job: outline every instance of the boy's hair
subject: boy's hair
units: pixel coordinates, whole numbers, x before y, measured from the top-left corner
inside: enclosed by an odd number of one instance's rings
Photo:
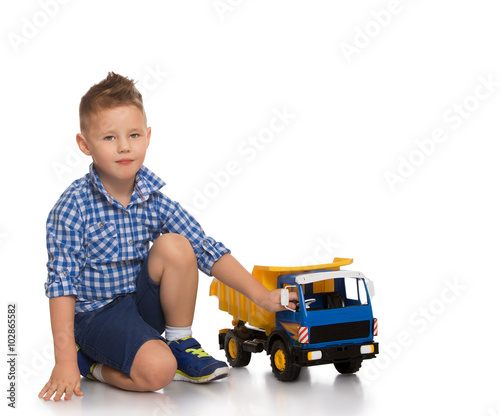
[[[146,118],[145,112],[143,104],[142,96],[135,86],[136,81],[110,71],[105,79],[91,87],[82,98],[79,106],[80,128],[82,133],[88,128],[91,116],[96,114],[100,111],[115,108],[119,106],[129,105],[133,105],[141,110]]]

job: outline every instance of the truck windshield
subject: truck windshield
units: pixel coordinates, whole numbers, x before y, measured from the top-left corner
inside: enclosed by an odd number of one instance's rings
[[[318,282],[303,284],[304,297],[306,305],[308,311],[331,309],[360,306],[368,304],[368,296],[363,278],[339,278],[324,280]]]

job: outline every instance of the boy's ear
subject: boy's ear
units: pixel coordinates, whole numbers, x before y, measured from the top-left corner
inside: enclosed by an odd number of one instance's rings
[[[88,156],[91,156],[91,153],[88,145],[87,140],[83,134],[79,133],[76,135],[76,139],[78,146],[83,153]]]
[[[148,127],[147,130],[147,147],[149,147],[151,135],[151,127]]]

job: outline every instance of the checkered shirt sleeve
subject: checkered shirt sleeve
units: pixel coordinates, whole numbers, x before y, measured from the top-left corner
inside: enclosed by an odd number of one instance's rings
[[[198,267],[201,271],[210,276],[213,264],[224,254],[231,252],[223,244],[206,235],[203,229],[196,219],[191,215],[177,202],[173,201],[159,192],[157,203],[158,211],[164,223],[162,232],[170,232],[179,234],[184,236],[191,244],[197,259]]]
[[[51,211],[48,218],[46,226],[47,230],[47,241],[48,261],[47,265],[48,273],[48,277],[45,286],[46,293],[48,297],[54,297],[74,295],[78,295],[75,285],[78,283],[85,260],[82,251],[82,245],[83,227],[81,219],[81,214],[72,200],[68,198],[61,198]]]

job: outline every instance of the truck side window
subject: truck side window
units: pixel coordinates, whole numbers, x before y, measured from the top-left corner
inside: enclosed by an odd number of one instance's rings
[[[358,287],[360,303],[363,305],[369,304],[368,303],[367,293],[366,292],[364,283],[362,279],[357,279],[358,281]]]
[[[368,304],[368,300],[366,291],[364,283],[362,279],[352,278],[344,279],[345,283],[346,303],[349,306],[357,306],[364,305]]]
[[[345,278],[344,281],[345,282],[345,286],[346,298],[350,300],[359,301],[358,292],[357,280],[355,279],[349,278]]]

